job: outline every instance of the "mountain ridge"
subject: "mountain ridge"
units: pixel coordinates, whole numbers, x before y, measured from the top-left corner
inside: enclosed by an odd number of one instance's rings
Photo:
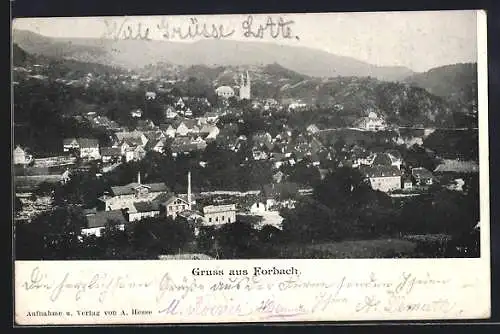
[[[379,66],[371,64],[349,57],[336,55],[325,51],[305,47],[280,45],[266,42],[223,40],[200,40],[189,43],[166,41],[116,40],[109,40],[94,38],[56,38],[44,36],[30,31],[22,30],[13,30],[13,41],[29,53],[91,61],[134,69],[140,68],[151,64],[164,63],[188,66],[194,65],[223,66],[264,65],[277,63],[286,68],[307,76],[320,77],[351,76],[371,76],[381,80],[390,81],[400,81],[414,73],[411,69],[399,66]]]

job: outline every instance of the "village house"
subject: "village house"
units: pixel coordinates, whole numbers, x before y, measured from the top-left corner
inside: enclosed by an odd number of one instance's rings
[[[235,96],[235,94],[234,89],[229,86],[221,86],[215,89],[215,91],[216,95],[221,98],[227,99],[231,97]]]
[[[422,167],[417,167],[419,168],[412,168],[411,173],[417,185],[432,185],[434,182],[434,177],[432,173],[428,170],[427,169]]]
[[[83,138],[78,138],[77,141],[78,141],[79,149],[79,154],[80,158],[85,159],[100,159],[99,143],[97,139]]]
[[[444,174],[473,174],[479,172],[479,166],[477,162],[473,161],[468,161],[448,159],[444,159],[434,170],[435,173]]]
[[[203,136],[207,140],[215,140],[220,132],[219,128],[215,125],[209,124],[204,124],[200,130],[199,134]]]
[[[179,98],[175,104],[176,111],[177,110],[181,110],[185,108],[186,106],[182,98],[183,97],[179,97]]]
[[[378,165],[391,166],[398,167],[396,168],[401,169],[402,160],[399,158],[395,157],[395,155],[387,153],[377,153],[372,156],[372,160],[370,161],[369,165],[374,166]]]
[[[286,207],[290,208],[294,206],[295,200],[297,196],[299,191],[299,187],[297,183],[291,182],[284,182],[280,183],[275,183],[264,185],[262,189],[262,197],[268,210],[274,207]]]
[[[135,110],[134,110],[130,112],[130,116],[133,118],[141,118],[143,114],[142,110],[141,109],[137,109]]]
[[[376,131],[385,130],[387,126],[383,118],[379,117],[376,113],[372,111],[367,117],[363,117],[356,121],[355,124],[356,127],[364,130],[371,131]]]
[[[397,167],[391,166],[378,165],[374,166],[363,166],[359,169],[363,174],[369,181],[372,189],[377,190],[384,192],[387,192],[398,189],[401,189],[401,171]]]
[[[63,139],[63,150],[64,152],[68,152],[74,150],[78,150],[79,148],[79,144],[76,138],[65,138],[67,139]]]
[[[126,214],[129,222],[138,221],[143,220],[141,219],[147,218],[158,217],[160,214],[160,208],[157,202],[151,201],[145,201],[143,202],[134,202],[132,206],[126,210]]]
[[[26,150],[22,148],[18,145],[14,150],[13,155],[13,163],[17,165],[25,165],[29,164],[33,161],[33,157],[31,155],[27,154]]]
[[[191,205],[187,199],[180,196],[169,194],[163,194],[154,200],[159,203],[160,207],[160,214],[174,219],[180,214],[185,211],[191,209]]]
[[[209,226],[226,224],[227,223],[234,223],[236,220],[236,208],[235,204],[229,204],[225,205],[211,205],[203,207],[203,220],[204,224]]]
[[[204,150],[207,145],[205,141],[200,137],[176,137],[171,144],[172,157],[176,157],[180,154],[187,154],[193,151],[197,151]]]
[[[190,134],[198,134],[200,130],[199,128],[196,120],[188,119],[182,119],[178,124],[176,130],[176,135],[179,136],[186,136]]]
[[[209,124],[210,123],[214,124],[218,121],[219,117],[218,113],[214,112],[206,112],[204,115],[204,116]]]
[[[167,145],[166,146],[166,141],[163,137],[162,139],[154,139],[148,140],[148,142],[145,147],[145,151],[152,151],[160,153],[164,153]]]
[[[140,145],[137,145],[133,146],[129,146],[125,151],[125,158],[126,162],[135,161],[139,161],[143,159],[146,155],[146,151],[144,147]]]
[[[262,214],[267,211],[266,204],[262,202],[258,201],[251,205],[249,210],[251,214],[256,215]]]
[[[310,134],[314,134],[320,131],[320,129],[314,124],[310,124],[306,129],[306,131]]]
[[[178,118],[178,114],[172,106],[168,106],[165,111],[165,118],[171,120],[176,118],[177,116]]]
[[[157,93],[149,91],[145,93],[145,96],[146,100],[155,100],[157,95],[155,94]]]
[[[129,142],[127,142],[130,146],[132,142],[133,144],[134,145],[140,145],[145,146],[148,140],[148,139],[143,132],[136,129],[133,131],[116,132],[114,135],[116,139],[115,138],[115,143],[118,145],[125,140]],[[135,142],[138,140],[140,142]]]
[[[145,120],[141,120],[137,121],[137,124],[135,129],[138,131],[144,132],[157,130],[158,128],[152,120],[146,119]]]
[[[88,213],[86,216],[86,223],[85,227],[81,229],[81,234],[86,236],[93,235],[99,238],[102,234],[102,232],[108,224],[116,224],[120,230],[124,230],[125,226],[127,222],[122,211],[120,210],[112,210],[108,211],[100,211]]]
[[[107,163],[112,163],[120,161],[122,157],[122,151],[120,147],[103,147],[100,149],[100,153],[102,162]]]
[[[99,198],[100,202],[100,207],[106,211],[123,209],[127,208],[130,210],[134,202],[142,202],[151,201],[161,194],[170,192],[165,183],[158,183],[142,184],[141,182],[140,173],[138,173],[138,181],[122,186],[115,186],[111,187],[111,191],[109,194],[105,194]]]
[[[167,137],[174,138],[176,135],[176,130],[170,123],[164,133]]]
[[[404,176],[402,179],[403,187],[403,189],[412,189],[413,187],[413,183],[412,178],[408,176]]]

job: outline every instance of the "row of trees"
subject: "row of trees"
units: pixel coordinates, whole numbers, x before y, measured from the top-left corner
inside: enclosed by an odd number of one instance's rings
[[[386,236],[393,237],[400,237],[405,234],[443,234],[455,236],[460,236],[471,231],[479,220],[479,191],[477,175],[466,180],[466,188],[463,193],[437,187],[433,188],[428,196],[419,196],[405,202],[395,202],[384,193],[372,190],[370,186],[356,170],[343,167],[336,170],[325,178],[314,190],[312,198],[305,198],[299,202],[295,209],[286,209],[281,213],[284,218],[283,231],[292,240],[303,242],[321,242],[335,240],[377,238]]]

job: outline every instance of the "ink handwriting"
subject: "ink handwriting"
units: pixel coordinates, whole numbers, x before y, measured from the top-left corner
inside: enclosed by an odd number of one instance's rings
[[[243,31],[243,36],[247,38],[251,38],[262,39],[266,37],[270,37],[274,39],[282,38],[285,39],[292,39],[294,38],[298,40],[300,38],[292,33],[292,26],[295,22],[292,20],[286,21],[280,16],[278,20],[274,20],[271,16],[268,16],[264,24],[255,24],[253,16],[249,15],[241,24]]]
[[[218,277],[207,281],[188,275],[178,277],[167,271],[155,278],[143,278],[139,279],[102,271],[85,273],[69,272],[54,274],[44,271],[37,265],[31,271],[27,279],[21,283],[22,289],[28,293],[37,292],[39,296],[46,295],[47,301],[55,304],[58,300],[70,298],[76,300],[97,301],[102,304],[106,301],[112,301],[115,294],[133,290],[135,294],[156,296],[157,314],[165,316],[226,316],[237,317],[250,316],[264,319],[279,318],[295,318],[307,315],[350,309],[355,313],[366,314],[384,313],[388,314],[413,313],[449,313],[456,309],[456,303],[445,294],[433,293],[429,296],[428,291],[442,291],[444,286],[450,283],[451,279],[434,277],[429,274],[421,276],[406,272],[383,278],[372,272],[362,277],[352,277],[341,275],[330,280],[309,280],[295,276],[269,279],[252,276],[228,277]],[[300,293],[306,297],[298,299],[288,297]],[[242,295],[253,295],[253,299],[241,298]],[[422,299],[421,291],[427,291],[426,298]]]

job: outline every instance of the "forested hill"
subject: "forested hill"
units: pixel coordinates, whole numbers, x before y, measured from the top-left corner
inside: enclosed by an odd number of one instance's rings
[[[478,82],[477,73],[477,63],[461,63],[434,68],[426,72],[412,75],[405,79],[405,82],[415,86],[423,88],[431,93],[441,97],[452,103],[458,103],[470,110],[477,107],[477,86]]]
[[[57,78],[76,79],[81,78],[81,76],[90,73],[104,75],[125,73],[125,71],[117,67],[90,62],[80,61],[72,59],[68,59],[57,57],[51,57],[35,54],[30,54],[14,43],[13,46],[13,66],[23,67],[27,67],[35,65],[44,65],[46,69],[45,74],[55,79]]]

